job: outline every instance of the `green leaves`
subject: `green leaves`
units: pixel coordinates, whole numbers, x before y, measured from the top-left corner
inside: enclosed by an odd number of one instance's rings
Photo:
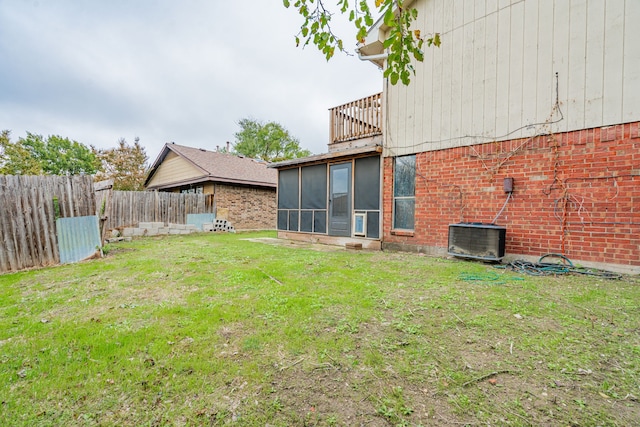
[[[414,62],[424,62],[423,46],[425,41],[428,47],[439,47],[441,42],[439,32],[427,38],[422,38],[420,29],[412,28],[418,16],[418,10],[414,8],[405,9],[403,0],[375,0],[375,7],[371,8],[366,0],[355,1],[351,3],[347,0],[338,0],[337,5],[338,11],[342,14],[348,14],[348,20],[354,24],[356,31],[355,37],[357,42],[363,44],[370,28],[374,23],[374,14],[383,17],[384,24],[389,28],[386,41],[382,44],[388,53],[386,68],[384,74],[394,86],[399,80],[405,85],[409,85],[411,75],[415,75]],[[314,44],[325,56],[328,61],[334,54],[336,50],[350,54],[344,50],[344,42],[333,30],[331,26],[332,13],[324,5],[324,0],[296,0],[293,5],[304,19],[299,33],[295,36],[296,46]],[[290,0],[283,0],[283,4],[288,9],[291,5]]]
[[[26,147],[18,141],[14,143],[10,139],[10,131],[4,130],[0,135],[0,175],[38,175],[42,174],[42,168],[38,161],[31,155]]]
[[[15,175],[19,174],[26,175],[74,175],[83,173],[89,175],[95,174],[100,165],[94,153],[86,146],[76,141],[54,135],[44,138],[40,135],[27,132],[27,138],[21,138],[16,142],[11,142],[9,138],[9,131],[4,131],[0,140],[0,174]]]
[[[94,147],[92,147],[95,154],[100,161],[103,171],[99,172],[97,178],[103,180],[110,179],[114,180],[114,189],[124,191],[140,191],[144,190],[144,184],[148,170],[147,163],[148,157],[144,149],[140,144],[138,138],[135,139],[134,145],[129,145],[123,137],[118,142],[118,146],[114,148],[103,150],[98,150]]]
[[[245,118],[238,121],[241,130],[235,134],[236,142],[234,145],[234,152],[252,158],[260,159],[271,162],[286,160],[311,155],[310,151],[300,147],[299,140],[289,134],[288,130],[278,123],[274,122],[270,122],[265,124],[252,119]]]
[[[440,34],[438,33],[434,33],[436,34],[432,37],[427,39],[428,45],[428,46],[432,46],[440,47],[441,43]]]
[[[384,21],[385,25],[390,26],[390,27],[395,25],[395,20],[396,20],[394,11],[390,4],[388,5],[384,14]]]
[[[425,41],[421,36],[421,29],[411,29],[418,16],[418,11],[414,9],[402,9],[402,2],[398,1],[396,6],[395,2],[383,2],[383,7],[387,7],[384,13],[384,22],[389,28],[387,38],[383,43],[384,48],[388,50],[387,67],[383,74],[394,85],[400,81],[405,85],[409,85],[411,75],[415,75],[414,62],[424,62],[424,52],[422,48]],[[437,32],[434,36],[426,39],[428,46],[440,46],[440,36]]]
[[[324,5],[323,0],[297,0],[293,3],[289,0],[282,0],[286,8],[293,6],[304,20],[299,33],[295,36],[296,46],[305,47],[310,44],[314,44],[325,56],[327,60],[331,59],[336,51],[346,52],[343,39],[336,34],[331,26],[333,14]],[[365,37],[368,29],[374,22],[369,6],[365,0],[358,2],[351,3],[347,0],[338,0],[337,7],[341,14],[348,14],[349,21],[354,23],[357,30],[356,39],[362,41]]]
[[[324,7],[321,0],[296,0],[293,5],[304,19],[299,34],[295,36],[296,46],[300,46],[300,43],[304,47],[312,43],[324,54],[327,60],[333,56],[336,48],[343,51],[343,45],[342,40],[335,35],[330,26],[332,14],[327,11]],[[347,10],[348,6],[348,0],[342,0],[337,4],[343,12]],[[283,4],[288,9],[291,5],[290,0],[283,0]]]

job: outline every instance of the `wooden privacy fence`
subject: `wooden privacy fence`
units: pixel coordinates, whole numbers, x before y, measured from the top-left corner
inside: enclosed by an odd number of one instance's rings
[[[113,191],[110,195],[100,196],[105,202],[99,210],[106,222],[103,228],[110,229],[126,227],[135,227],[141,222],[158,222],[182,224],[186,224],[188,214],[194,214],[215,213],[215,208],[213,195],[207,194],[188,194],[161,192],[147,192]]]
[[[60,259],[56,230],[56,219],[95,215],[96,208],[92,176],[0,176],[0,272],[14,271],[29,268],[58,264]]]
[[[213,195],[148,192],[134,192],[112,191],[113,181],[94,184],[92,176],[0,176],[0,273],[59,264],[61,259],[59,244],[61,242],[56,219],[97,216],[101,219],[102,235],[108,229],[137,226],[141,222],[158,222],[186,224],[188,214],[216,213]],[[71,237],[70,247],[65,246],[62,251],[75,250],[75,246],[90,231],[87,226],[78,225],[74,222],[70,225]]]

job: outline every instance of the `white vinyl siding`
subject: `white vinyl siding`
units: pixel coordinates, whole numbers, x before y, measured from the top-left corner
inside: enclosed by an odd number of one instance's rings
[[[174,153],[170,152],[159,166],[156,171],[153,177],[147,186],[152,187],[166,185],[190,179],[202,177],[203,173],[184,159]]]
[[[638,28],[640,25],[640,1],[632,1],[628,0],[625,5],[624,24],[625,31],[624,38],[624,65],[623,69],[625,85],[625,88],[631,88],[635,90],[625,91],[623,101],[623,121],[628,122],[638,120],[638,112],[640,109],[640,46]],[[635,31],[630,31],[631,28],[635,28]]]
[[[439,0],[416,0],[412,5],[419,9],[418,24],[423,33],[440,32],[442,40],[441,48],[425,47],[425,62],[414,64],[416,72],[409,87],[385,85],[388,108],[386,156],[395,156],[491,141],[527,137],[542,131],[541,126],[529,126],[549,121],[556,101],[556,84],[564,119],[550,128],[557,133],[640,120],[640,4],[638,0],[593,1],[583,0],[469,0],[461,1]],[[556,111],[552,118],[556,120],[561,117]]]

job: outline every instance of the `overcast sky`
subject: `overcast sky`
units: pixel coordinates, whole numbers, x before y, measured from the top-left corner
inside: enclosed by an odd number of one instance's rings
[[[14,141],[30,132],[46,136],[55,134],[101,148],[113,148],[121,137],[131,143],[138,136],[152,163],[166,141],[210,150],[234,141],[238,120],[245,117],[278,122],[300,139],[301,145],[316,154],[326,152],[329,129],[329,108],[379,92],[382,88],[381,72],[371,63],[339,54],[328,63],[314,46],[296,49],[294,38],[302,22],[294,9],[284,9],[281,0],[224,1],[220,0],[0,0],[0,130],[9,129]],[[343,24],[346,45],[355,47],[351,28]]]

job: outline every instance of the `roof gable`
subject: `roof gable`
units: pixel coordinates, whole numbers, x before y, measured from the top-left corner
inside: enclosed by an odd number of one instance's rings
[[[207,177],[207,173],[182,157],[170,151],[164,158],[162,162],[158,164],[153,174],[149,176],[145,186],[154,188],[168,185],[188,180]]]
[[[171,154],[177,155],[184,164],[188,164],[191,170],[200,172],[203,181],[223,182],[276,188],[277,182],[277,171],[267,168],[267,163],[257,160],[220,152],[184,146],[171,143],[164,146],[160,154],[152,166],[144,187],[149,187],[154,182],[157,175],[162,175],[162,167],[165,162],[176,162],[177,159],[171,159]],[[163,179],[163,186],[169,183]],[[198,177],[195,172],[192,177]]]

